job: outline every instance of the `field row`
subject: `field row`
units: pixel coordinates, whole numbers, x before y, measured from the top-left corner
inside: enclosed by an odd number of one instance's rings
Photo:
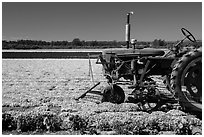
[[[29,58],[27,59],[32,58],[33,59],[40,58],[38,59],[55,58],[53,59],[58,58],[56,59],[61,58],[66,58],[64,59],[73,58],[82,58],[84,59],[89,57],[88,54],[92,55],[96,55],[94,57],[92,56],[89,58],[97,58],[97,54],[98,55],[102,52],[98,51],[97,52],[95,51],[91,52],[91,51],[86,52],[85,50],[85,52],[75,51],[57,51],[59,52],[51,51],[37,51],[33,52],[23,51],[17,51],[19,52],[13,51],[8,51],[4,52],[3,50],[2,54],[2,58],[18,58],[20,59],[25,58]]]

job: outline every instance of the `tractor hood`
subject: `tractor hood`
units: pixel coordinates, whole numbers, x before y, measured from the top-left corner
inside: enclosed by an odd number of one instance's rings
[[[161,56],[165,54],[165,52],[163,50],[159,49],[150,48],[136,49],[118,48],[110,48],[112,49],[107,49],[103,50],[103,56],[106,56],[108,54],[114,54],[118,56],[118,57],[122,57],[129,56],[127,57],[142,56]]]

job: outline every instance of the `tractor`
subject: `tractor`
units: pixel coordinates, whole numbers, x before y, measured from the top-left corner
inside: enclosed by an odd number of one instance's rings
[[[107,79],[109,86],[104,88],[103,93],[102,102],[122,103],[125,101],[125,97],[124,90],[118,84],[129,82],[128,87],[132,91],[129,98],[129,102],[140,103],[143,107],[143,108],[149,111],[158,110],[166,103],[178,103],[183,110],[195,112],[202,113],[202,51],[201,47],[197,48],[196,46],[197,42],[195,38],[191,32],[184,28],[181,28],[181,31],[184,36],[184,38],[175,44],[170,50],[166,50],[153,48],[145,48],[141,46],[137,46],[136,40],[130,40],[130,16],[134,13],[130,11],[127,15],[126,32],[126,47],[120,48],[116,48],[104,49],[102,53],[98,57],[97,64],[102,64],[103,68],[103,74]],[[164,78],[163,83],[168,91],[168,94],[162,94],[157,87],[156,81],[154,80],[154,76],[160,77]],[[183,46],[184,40],[188,40],[191,44],[191,48],[187,48]]]

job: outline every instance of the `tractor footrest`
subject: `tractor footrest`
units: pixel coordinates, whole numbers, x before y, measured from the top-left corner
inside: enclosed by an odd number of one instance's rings
[[[162,100],[169,103],[177,103],[178,101],[174,96],[162,95],[160,97],[161,101]]]

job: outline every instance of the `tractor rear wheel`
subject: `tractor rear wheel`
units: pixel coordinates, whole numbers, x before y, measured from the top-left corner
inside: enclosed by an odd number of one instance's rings
[[[202,54],[201,50],[195,50],[184,55],[174,66],[171,76],[171,87],[175,94],[175,97],[178,97],[179,102],[182,107],[187,111],[191,111],[202,112]]]
[[[110,85],[104,88],[103,93],[102,101],[100,102],[109,102],[119,104],[124,102],[125,98],[125,94],[123,89],[119,86],[115,84],[110,84]]]

